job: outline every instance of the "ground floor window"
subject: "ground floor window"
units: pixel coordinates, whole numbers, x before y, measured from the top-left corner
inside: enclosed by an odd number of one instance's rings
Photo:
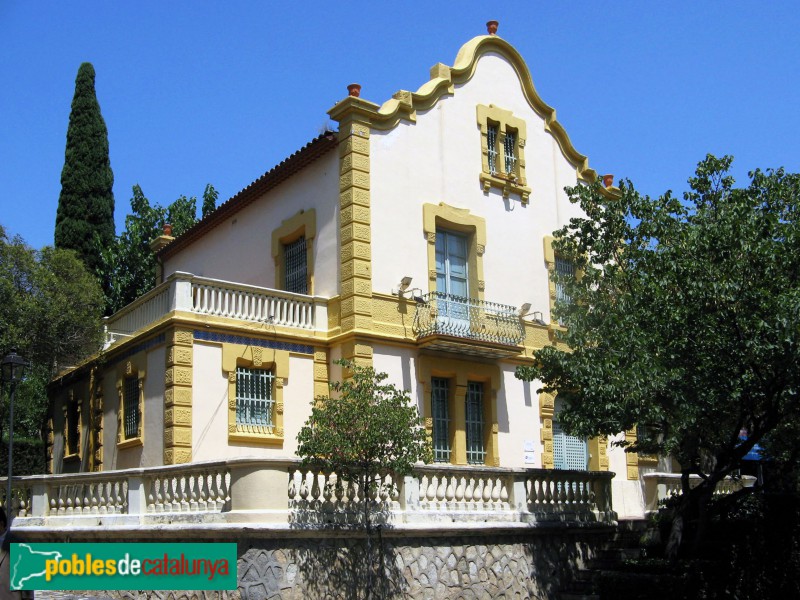
[[[484,388],[482,383],[478,382],[468,382],[466,401],[466,432],[467,462],[470,464],[484,464],[486,457],[484,427],[484,411],[483,404]]]

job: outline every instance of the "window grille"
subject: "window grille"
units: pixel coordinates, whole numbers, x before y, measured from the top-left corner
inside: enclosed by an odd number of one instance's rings
[[[270,432],[274,426],[273,415],[274,402],[273,391],[274,374],[268,370],[237,367],[236,374],[236,420],[237,430],[251,432]]]
[[[72,401],[68,403],[67,416],[67,425],[68,429],[67,434],[67,444],[68,454],[77,454],[79,445],[79,408],[78,401]]]
[[[574,264],[570,261],[563,259],[556,255],[555,260],[555,269],[558,276],[571,278],[575,276]],[[572,301],[571,297],[566,293],[564,284],[562,282],[556,281],[556,301],[566,304],[570,304]]]
[[[517,159],[515,153],[516,142],[517,136],[516,132],[511,131],[507,131],[504,141],[504,151],[505,167],[506,173],[511,174],[515,173]]]
[[[307,275],[307,263],[306,242],[305,237],[301,237],[296,240],[284,246],[285,272],[285,287],[286,291],[303,294],[308,294]]]
[[[433,378],[431,384],[431,403],[433,422],[433,449],[435,462],[450,462],[451,458],[451,453],[449,431],[448,399],[449,395],[449,380],[441,378]]]
[[[484,444],[483,392],[483,384],[478,382],[468,382],[468,386],[466,398],[466,426],[467,460],[468,464],[484,464],[486,456]]]
[[[487,128],[487,140],[488,160],[489,172],[493,175],[497,173],[497,142],[498,126],[496,125],[489,124]]]
[[[129,377],[124,380],[123,405],[123,411],[124,431],[125,439],[137,438],[139,434],[140,417],[139,394],[139,380],[135,377]]]

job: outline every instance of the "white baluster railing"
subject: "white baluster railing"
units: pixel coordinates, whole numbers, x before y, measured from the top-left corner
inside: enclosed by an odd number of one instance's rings
[[[512,495],[514,476],[509,470],[435,466],[417,468],[419,489],[419,505],[422,510],[431,511],[455,511],[490,512],[507,511],[513,509]]]
[[[672,497],[682,494],[681,473],[668,473],[656,472],[642,475],[645,485],[645,509],[649,512],[656,511],[663,502]],[[713,495],[723,495],[735,492],[745,487],[752,487],[756,483],[756,478],[752,476],[744,476],[737,478],[728,477],[717,483]],[[698,475],[689,475],[689,486],[693,488],[699,485],[703,479]]]
[[[245,458],[94,473],[66,474],[15,478],[13,508],[19,515],[14,527],[28,528],[69,526],[78,518],[82,527],[109,529],[116,525],[156,524],[160,527],[214,522],[218,524],[273,523],[302,527],[361,524],[367,506],[373,523],[400,525],[436,524],[445,528],[468,522],[523,523],[568,519],[580,522],[612,522],[610,473],[432,465],[417,467],[412,474],[401,479],[384,473],[377,486],[366,492],[355,483],[342,481],[336,474],[301,468],[298,459],[252,459]],[[208,516],[198,521],[197,514]]]
[[[189,273],[178,272],[173,274],[164,282],[105,320],[105,326],[108,346],[122,339],[131,337],[134,333],[149,326],[173,311],[186,311],[203,315],[247,321],[268,323],[272,325],[309,330],[327,329],[327,300],[323,298],[196,276]]]
[[[248,321],[263,322],[282,326],[314,330],[316,321],[315,299],[309,296],[233,283],[192,277],[192,312],[219,317],[225,317]]]
[[[225,463],[199,465],[183,465],[160,470],[153,474],[144,474],[144,487],[146,495],[146,509],[148,513],[221,513],[228,506],[230,499],[231,472]]]

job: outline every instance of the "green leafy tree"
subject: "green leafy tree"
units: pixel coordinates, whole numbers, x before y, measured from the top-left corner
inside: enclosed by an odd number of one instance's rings
[[[639,194],[628,181],[620,185],[621,196],[609,198],[598,184],[567,189],[573,202],[578,202],[585,215],[556,232],[555,251],[577,267],[578,277],[556,276],[572,301],[556,306],[556,315],[567,325],[562,337],[570,351],[548,346],[535,353],[536,366],[517,368],[517,378],[542,381],[544,391],[557,394],[566,406],[558,418],[567,432],[583,436],[612,435],[639,425],[642,435],[629,450],[671,455],[680,463],[683,494],[676,509],[668,550],[675,557],[681,538],[701,543],[709,515],[708,506],[716,484],[742,466],[742,458],[756,443],[769,447],[772,438],[797,440],[800,427],[800,284],[800,176],[779,170],[753,171],[748,187],[736,188],[728,172],[732,159],[709,156],[699,165],[682,202],[669,192],[655,200]],[[681,536],[685,521],[698,523],[695,536]],[[692,474],[702,477],[698,487],[689,486]]]
[[[95,72],[91,63],[82,63],[78,71],[67,133],[64,167],[61,176],[62,189],[60,194],[55,227],[55,244],[57,248],[74,250],[90,271],[99,275],[104,286],[108,285],[108,276],[103,270],[104,265],[97,248],[112,244],[115,234],[114,216],[113,175],[110,163],[107,131],[95,93]]]
[[[371,367],[360,366],[351,361],[336,361],[352,374],[352,378],[330,384],[334,397],[319,397],[312,402],[312,413],[298,435],[298,454],[303,460],[303,466],[336,473],[339,481],[355,483],[363,493],[363,520],[367,535],[367,553],[369,557],[372,531],[369,500],[390,473],[396,481],[412,472],[414,464],[420,461],[427,463],[432,460],[431,447],[417,409],[412,403],[408,393],[386,383],[387,373],[378,373]],[[371,580],[372,568],[368,572]]]
[[[126,218],[124,231],[111,244],[101,249],[106,271],[111,275],[111,285],[107,292],[106,309],[107,314],[112,314],[156,286],[156,259],[150,247],[150,242],[162,234],[164,223],[171,223],[173,236],[178,236],[187,230],[197,222],[196,211],[196,197],[181,196],[166,207],[150,203],[139,185],[134,185],[131,200],[131,211]],[[217,193],[209,183],[206,187],[206,194],[210,192]]]
[[[77,362],[100,349],[102,338],[102,317],[103,295],[96,279],[72,251],[46,247],[38,251],[31,248],[19,237],[9,239],[4,229],[0,225],[0,348],[4,354],[15,346],[21,355],[31,362],[31,370],[26,380],[19,386],[15,406],[15,421],[18,434],[25,437],[38,437],[47,404],[46,385],[56,372]],[[1,432],[7,420],[5,416],[0,421]],[[4,397],[3,412],[7,405]]]
[[[204,219],[216,209],[216,204],[218,199],[219,193],[211,184],[207,184],[203,194],[202,217]]]

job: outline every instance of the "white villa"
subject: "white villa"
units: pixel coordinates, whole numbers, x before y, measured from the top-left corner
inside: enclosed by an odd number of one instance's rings
[[[343,357],[373,366],[416,399],[432,441],[436,463],[421,467],[392,498],[400,524],[428,511],[492,512],[496,518],[531,523],[546,513],[591,513],[598,522],[643,515],[654,500],[656,459],[625,452],[606,438],[580,439],[566,435],[558,425],[559,400],[514,377],[515,367],[531,363],[534,350],[557,342],[560,325],[550,317],[558,292],[549,274],[572,267],[552,251],[552,232],[579,214],[563,190],[598,178],[540,96],[522,57],[489,23],[489,33],[470,40],[459,50],[452,67],[438,62],[417,91],[400,90],[380,105],[363,98],[357,85],[328,112],[339,131],[322,134],[248,185],[183,235],[153,240],[161,272],[151,291],[107,320],[108,343],[103,352],[52,381],[48,442],[49,476],[36,479],[22,504],[30,526],[59,514],[209,511],[224,521],[284,521],[293,501],[323,498],[315,475],[296,470],[296,435],[310,413],[311,401],[343,374],[334,361]],[[612,175],[603,177],[606,194],[617,194]]]

